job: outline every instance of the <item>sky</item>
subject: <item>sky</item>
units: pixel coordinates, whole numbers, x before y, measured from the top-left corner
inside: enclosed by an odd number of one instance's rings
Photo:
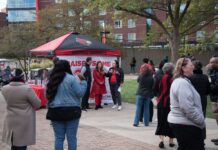
[[[6,7],[6,1],[8,0],[0,0],[0,11],[1,9]]]

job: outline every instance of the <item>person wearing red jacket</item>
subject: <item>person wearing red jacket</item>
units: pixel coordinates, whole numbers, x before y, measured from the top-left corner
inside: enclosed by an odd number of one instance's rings
[[[105,74],[103,70],[103,65],[101,61],[98,61],[96,65],[96,67],[93,71],[93,79],[94,79],[91,92],[91,97],[94,97],[95,99],[96,105],[95,110],[99,109],[100,108],[104,108],[101,106],[102,96],[102,95],[106,93],[105,80]]]

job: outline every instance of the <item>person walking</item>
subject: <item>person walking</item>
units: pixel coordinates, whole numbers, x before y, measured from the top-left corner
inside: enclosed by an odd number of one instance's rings
[[[163,66],[163,70],[162,68],[164,74],[160,81],[159,86],[158,92],[159,94],[157,98],[157,113],[158,123],[155,135],[159,135],[161,142],[159,143],[159,147],[162,148],[164,148],[164,136],[168,136],[169,138],[169,145],[170,147],[174,147],[175,145],[173,142],[173,138],[175,138],[172,129],[169,125],[167,118],[170,111],[170,89],[173,79],[172,80],[173,75],[172,75],[174,67],[175,66],[171,63],[167,63]]]
[[[84,97],[83,95],[81,106],[82,104],[82,110],[87,111],[87,109],[90,109],[88,101],[90,96],[90,92],[92,80],[92,77],[90,65],[92,64],[92,59],[91,57],[87,57],[86,60],[85,65],[82,67],[81,72],[81,73],[85,78],[87,82],[87,87]]]
[[[144,110],[143,108],[144,125],[147,126],[149,125],[149,115],[150,117],[149,110],[150,102],[153,95],[152,90],[153,88],[154,80],[152,76],[152,70],[148,67],[144,67],[144,71],[140,74],[137,80],[138,82],[138,89],[136,95],[136,110],[135,115],[134,122],[133,126],[137,127],[139,124],[140,116],[142,109],[141,109],[143,105]]]
[[[68,61],[64,60],[59,60],[55,65],[51,73],[47,86],[46,92],[46,96],[48,100],[48,111],[46,115],[46,119],[51,120],[51,124],[53,128],[55,137],[55,150],[63,150],[63,147],[65,136],[67,137],[68,146],[68,150],[77,150],[77,132],[81,115],[81,109],[80,105],[81,99],[85,92],[87,87],[87,83],[82,75],[78,74],[77,77],[72,74],[70,66]]]
[[[112,66],[106,74],[107,77],[109,77],[109,81],[110,89],[114,105],[112,108],[113,108],[113,109],[117,107],[117,103],[118,105],[118,110],[119,112],[122,108],[121,92],[121,87],[123,86],[124,80],[124,76],[123,69],[119,67],[119,62],[117,60],[113,60],[115,61],[112,61]]]
[[[202,109],[200,96],[191,83],[190,79],[189,78],[193,75],[193,71],[194,67],[190,59],[191,58],[181,58],[177,60],[177,61],[174,73],[174,80],[171,86],[170,91],[170,106],[171,110],[169,114],[168,115],[168,121],[173,130],[173,134],[174,133],[178,143],[178,150],[204,150],[204,142],[203,133],[202,129],[205,127],[205,123]]]
[[[101,105],[102,99],[102,95],[106,93],[105,80],[105,72],[103,70],[103,65],[101,61],[98,61],[96,65],[96,67],[93,71],[93,79],[94,79],[91,92],[91,97],[94,97],[95,99],[96,106],[95,109],[96,110],[100,108],[104,108]]]
[[[36,141],[36,117],[35,110],[39,108],[40,108],[41,104],[40,100],[32,89],[28,84],[25,84],[23,71],[20,69],[14,69],[14,70],[11,74],[11,78],[10,83],[2,88],[2,94],[6,102],[7,107],[6,108],[6,116],[4,121],[4,125],[2,135],[2,141],[10,145],[11,145],[11,150],[26,150],[28,145],[34,145]]]
[[[135,57],[133,57],[130,63],[130,69],[131,67],[130,72],[131,73],[136,73],[135,66],[136,68],[136,61]]]

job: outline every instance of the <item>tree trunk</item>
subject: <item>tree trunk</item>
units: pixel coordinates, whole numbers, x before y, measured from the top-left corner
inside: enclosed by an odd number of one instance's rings
[[[180,43],[179,30],[178,28],[174,28],[172,35],[172,36],[173,37],[169,38],[169,42],[171,55],[171,60],[172,62],[176,62],[176,61],[179,57],[179,49]]]

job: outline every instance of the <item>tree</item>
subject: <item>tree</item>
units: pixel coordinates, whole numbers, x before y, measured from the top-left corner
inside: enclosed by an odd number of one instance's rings
[[[100,28],[98,24],[96,26],[96,15],[91,14],[87,9],[84,9],[88,6],[87,5],[84,1],[76,1],[69,3],[67,1],[63,1],[63,3],[54,5],[50,7],[48,7],[40,11],[39,16],[38,26],[39,34],[41,38],[42,41],[46,41],[47,42],[60,36],[67,33],[68,32],[78,32],[78,33],[91,35],[95,37],[99,37],[99,28]]]
[[[8,58],[16,58],[20,63],[20,65],[24,71],[27,71],[27,64],[26,64],[29,54],[29,50],[40,45],[48,42],[69,32],[76,32],[94,35],[96,38],[99,33],[99,26],[90,26],[84,23],[87,18],[91,20],[95,18],[89,14],[85,14],[84,9],[86,7],[86,3],[82,1],[77,1],[73,3],[69,3],[65,2],[59,5],[55,5],[48,7],[44,9],[39,11],[39,20],[30,23],[28,22],[25,23],[11,24],[8,26],[0,29],[0,56]]]
[[[107,8],[112,8],[131,14],[143,17],[152,19],[162,30],[166,37],[169,43],[171,52],[171,60],[175,62],[175,59],[179,57],[178,51],[179,49],[181,40],[184,36],[192,34],[200,30],[218,18],[218,0],[206,0],[208,1],[202,0],[109,0],[111,1],[103,0],[93,0],[90,4],[90,8],[100,7]],[[159,13],[166,14],[165,21],[160,17]]]

